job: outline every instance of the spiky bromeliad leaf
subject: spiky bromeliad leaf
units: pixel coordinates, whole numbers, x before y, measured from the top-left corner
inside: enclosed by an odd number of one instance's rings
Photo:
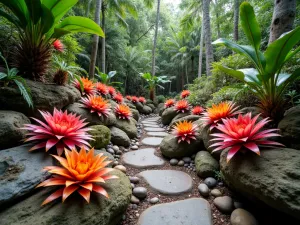
[[[29,107],[33,108],[33,103],[31,95],[31,92],[29,88],[26,84],[26,82],[22,77],[18,76],[16,76],[14,80],[14,81],[18,87],[22,96],[23,96],[29,106]]]

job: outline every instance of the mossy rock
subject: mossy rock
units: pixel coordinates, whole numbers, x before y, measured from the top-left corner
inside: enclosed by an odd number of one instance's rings
[[[147,115],[151,114],[153,110],[151,109],[152,108],[147,105],[144,105],[142,111],[141,109],[141,113]]]
[[[132,118],[128,120],[117,119],[117,121],[115,125],[114,126],[124,131],[128,136],[128,137],[132,139],[133,138],[137,137],[137,126],[136,128],[137,121],[136,123],[135,119]]]
[[[162,117],[162,124],[165,125],[169,125],[174,117],[176,117],[177,113],[174,108],[175,107],[172,107],[165,109],[163,113],[162,114],[161,119]]]
[[[140,114],[138,110],[134,109],[131,108],[132,116],[136,121],[138,121],[140,117]]]
[[[219,165],[218,161],[214,158],[212,156],[209,152],[205,151],[202,151],[198,152],[195,158],[195,164],[197,175],[203,178],[212,177],[216,174],[214,173],[219,170]]]
[[[88,127],[94,129],[90,131],[87,132],[91,135],[92,135],[94,140],[90,140],[89,143],[90,143],[92,147],[97,148],[97,149],[106,147],[109,143],[111,138],[111,133],[109,128],[103,125],[96,125]]]

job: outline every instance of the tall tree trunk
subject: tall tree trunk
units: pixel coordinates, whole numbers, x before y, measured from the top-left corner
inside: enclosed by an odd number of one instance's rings
[[[151,69],[152,76],[155,76],[155,55],[157,43],[158,29],[159,20],[160,14],[160,0],[157,0],[157,10],[156,19],[155,32],[153,44],[152,55],[152,71]]]
[[[105,44],[106,46],[106,41],[105,37],[102,37],[101,52],[101,57],[102,59],[101,64],[102,72],[105,73],[106,73],[106,48]],[[102,7],[102,28],[105,33],[105,21],[106,23],[105,16],[105,9],[106,11],[104,4]]]
[[[188,67],[187,62],[185,66],[185,70],[186,76],[187,84],[189,84],[188,73]]]
[[[234,40],[237,41],[238,41],[239,37],[238,29],[239,19],[239,0],[234,0],[234,33],[233,37],[234,35]]]
[[[217,37],[220,38],[221,38],[220,25],[219,17],[219,13],[218,9],[219,10],[218,2],[219,1],[215,0],[215,6],[214,8],[216,16],[216,20],[217,32]]]
[[[200,78],[202,74],[202,66],[203,54],[203,50],[204,34],[204,24],[203,15],[202,17],[201,32],[200,43],[199,58],[198,76],[198,78]]]
[[[91,59],[89,69],[89,76],[92,80],[94,78],[95,70],[96,61],[97,57],[98,46],[99,40],[99,36],[97,35],[93,35],[93,41],[92,46]],[[101,10],[102,0],[97,0],[96,2],[95,17],[95,21],[99,26],[100,24],[100,14]]]
[[[194,74],[194,55],[192,55],[191,58],[191,66],[192,68],[191,73]]]
[[[213,58],[213,50],[211,42],[212,42],[211,37],[210,17],[210,9],[209,11],[210,5],[210,0],[203,0],[203,20],[204,26],[205,40],[206,58],[206,74],[207,76],[211,76],[211,65],[214,59]]]
[[[296,14],[296,0],[274,0],[274,8],[271,27],[270,33],[269,44],[276,40],[277,39],[284,33],[289,31],[293,29],[293,25]]]

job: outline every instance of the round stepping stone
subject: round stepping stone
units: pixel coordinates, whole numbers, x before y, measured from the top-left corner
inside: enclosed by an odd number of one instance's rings
[[[193,198],[184,200],[152,206],[143,212],[138,220],[137,225],[179,225],[177,224],[186,225],[212,225],[211,210],[209,203],[205,199],[201,198]]]
[[[169,195],[178,195],[191,191],[192,187],[192,179],[188,174],[181,171],[171,170],[147,170],[149,171],[144,171],[138,174],[138,176],[140,176],[149,184],[150,188],[155,189],[153,190],[157,191],[162,194]]]
[[[122,156],[122,160],[125,165],[128,165],[135,168],[145,168],[157,166],[163,166],[165,162],[164,161],[164,160],[158,157],[154,154],[155,150],[156,149],[150,148],[145,148],[147,149],[143,149],[135,151],[128,152],[123,154]]]
[[[154,132],[162,132],[166,130],[164,128],[156,127],[145,127],[144,129],[145,131]]]
[[[166,132],[147,132],[147,135],[151,136],[160,137],[164,137],[168,135],[168,133]]]
[[[160,128],[158,125],[154,124],[144,124],[144,127],[149,127],[156,128]]]
[[[143,144],[146,145],[155,146],[159,146],[163,139],[164,138],[158,137],[147,137],[146,139],[145,137],[142,141]]]

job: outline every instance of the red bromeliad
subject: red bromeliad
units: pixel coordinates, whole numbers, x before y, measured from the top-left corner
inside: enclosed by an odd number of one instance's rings
[[[108,93],[112,96],[113,96],[117,93],[116,92],[115,88],[111,86],[107,86],[108,90]]]
[[[108,89],[106,85],[102,83],[98,82],[97,82],[95,86],[96,86],[96,91],[97,89],[98,94],[103,95],[107,95],[108,93]]]
[[[198,135],[196,131],[197,129],[197,125],[187,121],[182,121],[184,122],[178,122],[174,127],[172,133],[173,134],[178,138],[178,143],[182,142],[180,141],[186,142],[190,144],[190,141],[196,139],[196,135]]]
[[[189,111],[190,110],[190,106],[188,102],[185,100],[180,100],[175,104],[175,108],[178,113],[184,113]]]
[[[132,95],[131,100],[133,103],[137,103],[139,101],[138,97],[134,96],[133,97]]]
[[[111,161],[106,161],[107,157],[101,153],[95,156],[94,155],[94,149],[90,149],[88,153],[83,147],[78,154],[75,148],[70,151],[65,148],[65,152],[66,160],[65,158],[53,155],[53,157],[57,159],[60,162],[61,166],[48,166],[43,169],[54,175],[52,178],[46,180],[36,187],[61,186],[61,188],[56,191],[47,198],[42,204],[42,206],[62,196],[63,203],[72,193],[77,192],[89,203],[90,201],[90,193],[95,192],[101,194],[106,197],[109,198],[107,191],[101,186],[98,184],[105,183],[106,180],[115,179],[119,177],[112,175],[107,174],[115,170],[111,168],[106,168],[107,165],[111,163]]]
[[[146,99],[143,97],[139,97],[138,99],[140,103],[146,104],[144,103],[146,103]]]
[[[58,51],[63,52],[64,50],[64,46],[61,41],[57,39],[57,41],[56,39],[53,43],[53,47]]]
[[[127,95],[126,98],[127,100],[131,101],[131,96]]]
[[[82,93],[83,95],[87,94],[88,95],[92,95],[96,93],[95,86],[93,82],[86,78],[81,78],[81,80],[83,84],[83,93]],[[78,80],[74,80],[74,84],[76,88],[80,91],[81,91],[81,87],[79,82]]]
[[[121,104],[123,101],[123,97],[121,93],[117,93],[119,94],[114,95],[113,100],[117,102],[119,104]]]
[[[108,100],[106,100],[100,96],[94,95],[90,95],[90,96],[81,98],[81,102],[83,103],[83,107],[90,109],[91,114],[92,113],[96,112],[99,116],[107,117],[110,111],[110,105],[108,102]]]
[[[190,95],[190,91],[188,90],[183,90],[181,93],[181,98],[185,98],[189,96]]]
[[[195,115],[199,115],[203,113],[204,109],[200,106],[195,106],[192,110],[192,114]]]
[[[166,108],[167,108],[171,107],[175,105],[175,100],[173,99],[169,99],[164,103],[166,104],[164,104]]]
[[[207,109],[207,112],[203,113],[203,117],[201,119],[204,123],[205,127],[206,125],[210,125],[210,129],[213,129],[217,124],[219,122],[223,119],[232,117],[242,112],[238,108],[238,105],[236,108],[235,103],[231,102],[222,102],[216,105],[214,104],[213,103],[212,107]]]
[[[118,118],[120,119],[129,120],[132,115],[132,113],[130,109],[127,105],[118,105],[115,109],[115,113]]]
[[[248,114],[244,115],[239,114],[238,118],[222,119],[223,124],[219,124],[215,127],[223,133],[216,133],[210,135],[216,137],[210,141],[218,141],[209,147],[218,147],[212,151],[214,152],[230,148],[227,157],[227,161],[228,163],[236,153],[241,150],[250,150],[260,156],[260,151],[258,146],[265,146],[269,147],[280,146],[284,146],[279,143],[274,141],[266,140],[266,138],[280,136],[279,134],[275,133],[279,129],[271,129],[261,130],[270,120],[266,118],[258,122],[256,121],[260,115],[258,115],[251,119],[251,113],[247,113]]]
[[[88,123],[84,123],[84,119],[80,120],[80,117],[73,114],[68,114],[67,111],[63,112],[55,108],[52,116],[49,112],[39,111],[45,120],[45,123],[35,118],[31,118],[36,121],[40,125],[29,124],[25,124],[22,129],[30,131],[31,132],[26,135],[31,136],[25,140],[25,142],[34,141],[38,141],[39,143],[32,147],[29,151],[31,151],[42,148],[45,148],[46,152],[55,146],[57,150],[57,154],[60,155],[63,153],[63,148],[67,147],[71,149],[78,145],[80,147],[85,146],[89,146],[88,140],[92,140],[92,137],[86,132],[92,129],[88,128],[84,128]]]

